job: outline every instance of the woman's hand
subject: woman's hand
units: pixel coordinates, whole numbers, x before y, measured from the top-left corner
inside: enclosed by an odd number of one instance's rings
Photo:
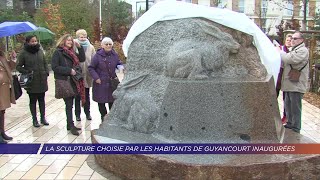
[[[74,45],[78,48],[80,48],[80,45],[78,41],[74,41]]]
[[[71,75],[74,75],[72,76],[76,75],[76,71],[73,69],[71,69]]]
[[[101,82],[100,78],[95,81],[97,84],[101,84]]]

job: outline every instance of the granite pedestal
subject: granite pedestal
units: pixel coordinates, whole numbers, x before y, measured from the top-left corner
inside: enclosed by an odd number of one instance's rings
[[[284,137],[285,130],[281,123],[274,87],[272,86],[273,80],[270,76],[263,81],[234,81],[225,79],[217,81],[194,81],[170,80],[162,103],[157,130],[152,134],[148,134],[130,131],[115,124],[102,125],[100,129],[92,131],[92,143],[99,143],[282,143],[312,143],[311,140],[289,130]],[[284,154],[234,155],[227,154],[222,155],[108,155],[95,154],[97,163],[106,170],[121,178],[128,179],[240,179],[287,179],[302,179],[306,177],[312,179],[320,177],[320,159],[318,155],[288,155]]]

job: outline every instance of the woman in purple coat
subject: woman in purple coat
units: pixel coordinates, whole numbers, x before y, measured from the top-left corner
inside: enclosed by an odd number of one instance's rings
[[[90,74],[93,79],[93,86],[92,90],[93,100],[98,103],[99,109],[101,116],[102,121],[104,120],[104,116],[108,113],[105,104],[108,103],[110,110],[114,101],[110,84],[110,78],[115,78],[116,76],[115,70],[121,63],[117,53],[113,49],[113,42],[111,38],[105,37],[101,43],[101,48],[97,50],[96,54],[95,54],[89,67],[88,68]]]

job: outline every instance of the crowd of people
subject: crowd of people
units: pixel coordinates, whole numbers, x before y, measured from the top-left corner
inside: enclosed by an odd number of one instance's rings
[[[124,69],[116,51],[113,48],[113,42],[111,38],[105,37],[101,42],[101,48],[96,51],[94,47],[88,39],[87,32],[83,29],[76,31],[76,39],[69,34],[64,35],[57,41],[56,48],[52,56],[51,65],[54,74],[56,95],[60,93],[59,98],[63,99],[65,103],[65,109],[67,124],[67,129],[74,135],[78,136],[81,129],[74,125],[74,117],[77,121],[81,121],[80,115],[82,105],[87,120],[91,120],[90,109],[90,88],[93,87],[93,100],[97,102],[102,121],[108,112],[104,103],[109,103],[109,112],[114,100],[110,83],[111,79],[116,77],[115,69]],[[18,56],[11,54],[7,59],[3,51],[0,51],[0,132],[0,143],[7,143],[7,141],[14,139],[5,133],[5,110],[16,103],[12,73],[14,68],[22,74],[32,74],[32,79],[25,88],[26,91],[29,96],[29,106],[32,117],[32,123],[35,128],[39,128],[41,124],[46,126],[50,125],[45,116],[45,94],[48,90],[48,84],[49,68],[42,49],[40,47],[37,36],[31,35],[26,37],[24,46]],[[66,87],[71,87],[70,92],[58,92],[62,88],[56,87],[62,84]],[[40,117],[40,124],[37,115],[37,101],[39,105]],[[75,107],[74,115],[73,117],[73,106]]]
[[[112,94],[111,83],[111,79],[116,78],[115,70],[123,68],[117,53],[113,48],[113,42],[111,38],[105,37],[101,42],[101,48],[96,51],[88,39],[86,30],[81,29],[76,32],[75,40],[70,34],[63,35],[57,42],[55,51],[52,57],[51,64],[55,80],[56,98],[62,98],[65,103],[65,108],[67,124],[67,129],[74,135],[79,135],[79,128],[74,125],[73,110],[73,106],[75,106],[74,116],[77,121],[81,121],[80,115],[82,105],[87,120],[91,120],[90,109],[90,89],[92,86],[92,97],[93,101],[97,102],[102,122],[107,112],[106,103],[108,103],[109,111],[114,101]],[[33,126],[37,128],[40,127],[37,117],[36,104],[38,101],[40,113],[40,123],[46,126],[50,125],[45,116],[45,94],[48,89],[47,79],[49,75],[48,65],[43,52],[41,49],[36,36],[27,36],[23,50],[20,52],[16,63],[15,59],[16,55],[12,53],[9,59],[6,59],[4,53],[0,50],[0,91],[1,95],[0,100],[0,143],[5,143],[9,140],[14,139],[5,133],[4,123],[4,119],[5,110],[15,103],[11,71],[16,68],[21,73],[32,73],[33,77],[32,81],[26,88],[29,98],[29,106],[33,121]],[[283,93],[284,109],[282,120],[284,127],[300,133],[301,125],[302,99],[307,90],[309,69],[309,51],[305,46],[303,33],[297,31],[293,34],[286,35],[285,45],[278,48],[281,58],[281,66],[276,87],[277,95],[279,95],[280,89]],[[58,84],[63,84],[64,88],[71,87],[70,92],[63,92],[57,97]],[[294,71],[298,74],[298,78],[293,78]]]

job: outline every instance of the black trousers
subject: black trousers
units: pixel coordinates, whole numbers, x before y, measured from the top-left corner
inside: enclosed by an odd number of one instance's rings
[[[84,108],[84,111],[87,116],[91,115],[90,114],[90,93],[89,95],[90,88],[85,88],[85,93],[86,101],[83,108]],[[75,115],[76,117],[80,117],[81,111],[81,99],[80,95],[79,95],[75,97]]]
[[[67,127],[71,127],[70,128],[74,127],[73,117],[72,113],[73,103],[75,97],[71,97],[67,98],[63,98],[63,99],[65,103],[65,108],[67,120]]]
[[[106,103],[98,103],[99,111],[101,115],[102,121],[104,117],[107,113],[107,110],[105,104]],[[113,104],[113,101],[112,103],[108,103],[109,107],[109,112]]]
[[[36,104],[38,100],[39,107],[41,118],[42,119],[46,118],[45,117],[45,93],[28,93],[30,102],[29,101],[29,106],[30,110],[33,120],[37,120]]]

